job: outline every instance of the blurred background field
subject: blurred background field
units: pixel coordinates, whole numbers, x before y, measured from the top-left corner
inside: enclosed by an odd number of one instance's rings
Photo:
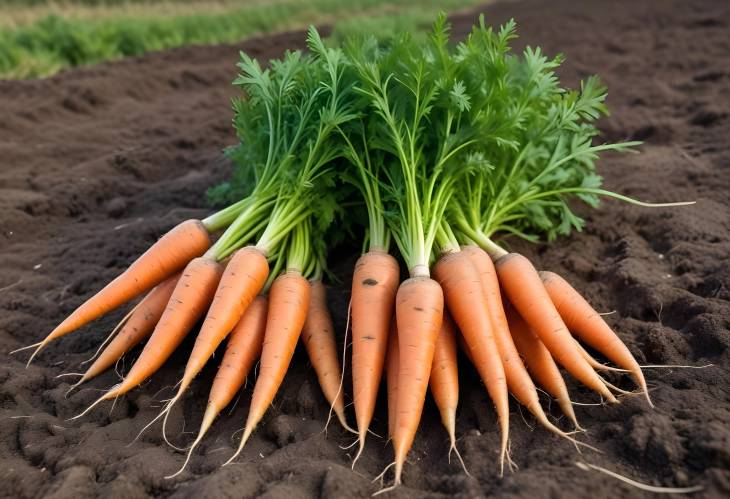
[[[332,25],[332,37],[341,37],[346,34],[371,33],[385,38],[397,28],[414,30],[427,25],[439,9],[452,12],[478,4],[484,4],[484,0],[186,0],[1,0],[0,5],[0,78],[28,78],[48,76],[64,68],[94,63],[171,47],[235,42],[251,36],[301,28],[311,24]]]

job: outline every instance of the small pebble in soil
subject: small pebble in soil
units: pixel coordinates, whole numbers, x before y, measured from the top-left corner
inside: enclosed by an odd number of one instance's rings
[[[119,197],[115,197],[107,202],[105,206],[105,210],[107,215],[112,218],[119,218],[124,214],[127,209],[127,201],[123,198]]]

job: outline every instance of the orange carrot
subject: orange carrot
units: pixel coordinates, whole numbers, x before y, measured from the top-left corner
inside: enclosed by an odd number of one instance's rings
[[[179,224],[164,235],[119,276],[74,311],[43,340],[31,356],[27,364],[51,341],[68,334],[123,304],[138,295],[145,292],[185,266],[190,260],[203,254],[210,246],[209,233],[199,220],[188,220]]]
[[[509,411],[508,392],[504,368],[497,346],[492,325],[485,304],[485,296],[482,283],[477,271],[468,255],[461,251],[443,255],[435,265],[435,275],[443,288],[448,309],[460,329],[468,349],[468,354],[485,384],[496,409],[501,430],[500,463],[501,472],[503,473],[509,434]]]
[[[151,334],[160,319],[180,277],[180,273],[177,273],[156,286],[138,305],[117,335],[72,388],[101,374],[114,364],[126,353]]]
[[[602,380],[581,355],[576,348],[572,337],[552,302],[535,269],[527,258],[515,253],[510,253],[496,260],[495,265],[500,282],[509,300],[545,345],[557,362],[582,383],[600,394],[610,402],[617,403],[616,399]]]
[[[166,414],[163,432],[172,407],[179,399],[221,343],[240,319],[249,305],[262,289],[268,277],[269,269],[265,255],[257,248],[249,246],[237,251],[228,262],[218,284],[214,297],[201,328],[188,361],[177,393],[165,406],[161,413]]]
[[[410,277],[399,286],[396,297],[396,316],[398,335],[399,354],[395,429],[393,433],[393,442],[395,454],[395,486],[401,483],[402,470],[407,454],[411,447],[420,421],[432,366],[435,346],[442,325],[444,299],[441,286],[427,274]]]
[[[397,408],[397,391],[398,375],[399,355],[397,325],[394,317],[392,322],[388,340],[388,345],[385,364],[386,375],[388,419],[388,436],[391,440],[394,434]]]
[[[351,304],[352,314],[352,374],[353,396],[359,440],[359,450],[352,464],[353,468],[364,448],[365,440],[373,415],[382,375],[390,323],[394,308],[396,291],[399,283],[399,266],[395,258],[383,251],[372,250],[359,258],[355,266],[352,284]]]
[[[259,375],[255,386],[243,435],[236,453],[224,464],[229,464],[238,456],[246,442],[272,402],[282,382],[291,360],[304,325],[310,300],[310,284],[298,271],[290,270],[276,278],[271,287],[269,297],[269,307],[260,364]]]
[[[320,280],[315,280],[311,282],[310,300],[308,310],[301,337],[312,365],[316,371],[319,383],[327,401],[345,429],[351,430],[346,420],[342,384],[342,374],[331,316],[327,306],[325,287]]]
[[[637,361],[626,346],[601,316],[568,282],[558,275],[552,272],[540,272],[540,276],[551,300],[568,329],[583,341],[617,365],[631,372],[640,388],[644,393],[648,402],[652,405],[643,373]]]
[[[551,395],[556,399],[562,411],[573,423],[577,429],[581,429],[574,412],[572,403],[570,399],[567,387],[557,365],[546,347],[524,321],[513,307],[505,306],[510,333],[518,350],[534,379]]]
[[[449,456],[453,450],[466,470],[464,463],[456,447],[455,427],[456,423],[456,410],[458,405],[459,393],[456,334],[456,329],[448,312],[444,312],[441,328],[435,346],[434,355],[429,384],[432,395],[440,413],[442,422],[450,438]]]
[[[250,370],[262,352],[268,307],[268,301],[263,295],[259,295],[251,303],[230,334],[224,355],[212,385],[206,408],[198,435],[189,450],[182,466],[176,473],[165,478],[171,478],[181,473],[185,469],[193,451],[200,442],[218,415],[230,402],[242,386]]]
[[[540,404],[538,392],[523,363],[512,339],[502,303],[499,284],[494,266],[491,259],[487,253],[477,246],[467,246],[462,250],[468,255],[480,278],[486,298],[486,306],[493,329],[496,342],[503,364],[509,390],[535,417],[544,427],[560,436],[569,438],[566,434],[550,422]]]
[[[266,257],[261,251],[254,247],[245,247],[234,254],[226,266],[217,289],[212,303],[201,328],[186,366],[180,389],[181,393],[185,388],[199,372],[231,330],[239,321],[250,304],[262,289],[268,277],[269,269]]]
[[[113,399],[133,389],[158,370],[183,340],[211,303],[223,270],[220,264],[206,257],[199,257],[192,260],[184,270],[163,313],[153,333],[139,357],[128,374],[122,382],[111,389],[83,412],[73,419],[80,417],[104,400]]]

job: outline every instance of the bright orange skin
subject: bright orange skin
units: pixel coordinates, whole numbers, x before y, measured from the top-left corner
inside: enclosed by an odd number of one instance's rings
[[[508,390],[505,371],[498,349],[492,324],[485,304],[486,300],[482,282],[477,270],[468,255],[462,251],[443,255],[434,267],[434,274],[442,286],[448,310],[458,326],[468,350],[467,354],[484,382],[496,409],[502,435],[500,452],[502,463],[506,454],[509,431],[509,413]]]
[[[388,416],[388,436],[392,439],[395,427],[397,408],[398,376],[399,354],[397,326],[393,319],[388,340],[388,346],[385,363],[387,392]]]
[[[193,349],[188,360],[178,394],[185,390],[211,357],[220,344],[239,321],[246,310],[262,289],[269,275],[269,268],[267,260],[263,253],[253,247],[246,247],[236,251],[227,264],[216,290],[215,295],[195,342]]]
[[[168,278],[150,291],[134,310],[129,318],[120,331],[83,375],[82,381],[87,381],[102,373],[117,362],[122,356],[150,335],[160,319],[180,277],[180,272]]]
[[[204,257],[194,259],[186,266],[156,327],[141,354],[122,383],[108,392],[104,398],[109,399],[122,395],[140,384],[160,368],[182,341],[208,308],[212,300],[223,270],[219,263]]]
[[[443,424],[452,439],[455,438],[455,424],[456,414],[459,398],[459,391],[457,357],[456,327],[446,311],[443,316],[441,328],[435,346],[434,355],[429,384],[432,395],[439,410]]]
[[[199,220],[188,220],[179,224],[164,235],[121,274],[96,294],[76,309],[43,340],[43,345],[52,340],[68,334],[123,304],[138,295],[147,291],[174,273],[180,270],[194,258],[201,256],[210,246],[209,234]]]
[[[515,344],[527,367],[537,383],[557,400],[564,414],[579,428],[577,421],[565,382],[556,364],[547,348],[512,307],[505,307],[510,331]]]
[[[568,329],[583,341],[617,365],[631,372],[637,383],[643,391],[647,391],[645,379],[638,363],[627,347],[593,307],[566,281],[560,276],[554,273],[544,271],[539,273],[545,288],[549,296]]]
[[[390,325],[395,305],[395,299],[400,277],[398,262],[390,255],[382,251],[370,251],[359,258],[355,266],[352,284],[351,304],[352,322],[352,373],[353,397],[357,426],[362,447],[372,419],[382,375]]]
[[[310,299],[309,306],[301,337],[311,363],[317,374],[319,383],[326,399],[342,424],[346,426],[342,383],[342,374],[338,351],[335,338],[333,322],[327,305],[326,294],[326,289],[320,280],[316,280],[311,283]]]
[[[310,283],[298,271],[288,271],[274,280],[269,293],[269,305],[259,372],[252,397],[243,437],[241,443],[245,442],[261,419],[272,402],[282,382],[290,363],[304,325],[310,300]]]
[[[537,272],[529,260],[523,256],[515,253],[510,253],[497,260],[495,264],[500,283],[511,303],[552,354],[553,358],[578,380],[604,397],[610,402],[616,402],[615,398],[594,370],[580,354],[575,345],[573,339],[544,286]]]
[[[231,332],[222,361],[213,382],[210,392],[206,409],[201,426],[200,435],[205,433],[215,418],[231,401],[235,395],[243,385],[248,374],[262,352],[268,308],[268,299],[260,294],[253,300]]]
[[[396,298],[396,313],[399,353],[396,413],[393,440],[395,455],[395,484],[399,483],[406,456],[411,447],[420,421],[430,376],[436,342],[441,328],[444,306],[444,299],[441,287],[436,281],[426,277],[421,276],[408,279],[399,286]]]
[[[486,296],[486,307],[492,324],[496,342],[503,364],[508,387],[511,393],[534,415],[542,422],[548,420],[539,402],[538,392],[523,363],[513,341],[503,307],[500,286],[494,266],[491,259],[487,253],[477,246],[467,246],[462,250],[467,254],[477,270]]]

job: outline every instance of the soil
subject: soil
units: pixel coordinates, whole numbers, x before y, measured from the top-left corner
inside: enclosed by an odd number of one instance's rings
[[[53,344],[26,370],[26,354],[9,355],[7,351],[41,340],[62,318],[120,271],[167,229],[182,219],[208,214],[204,191],[227,176],[231,167],[220,151],[233,142],[229,101],[239,48],[265,60],[302,44],[304,33],[291,33],[222,46],[185,48],[69,71],[41,81],[0,82],[0,497],[111,497],[367,497],[380,486],[370,482],[391,460],[391,448],[373,435],[355,471],[350,470],[352,436],[333,424],[323,433],[328,411],[311,368],[299,350],[277,399],[235,466],[220,467],[237,444],[251,389],[218,420],[184,474],[170,481],[162,478],[179,467],[184,456],[164,444],[157,426],[129,444],[169,395],[192,344],[189,340],[145,386],[81,419],[68,421],[119,379],[112,371],[65,399],[70,379],[55,376],[76,370],[124,313],[122,309]],[[462,368],[458,423],[459,447],[472,476],[467,478],[456,461],[447,459],[448,442],[430,399],[405,471],[404,484],[391,497],[640,497],[648,494],[601,474],[576,468],[579,459],[658,486],[705,486],[695,497],[730,496],[730,144],[730,3],[719,0],[621,0],[612,2],[518,1],[493,5],[453,17],[455,37],[463,36],[482,10],[490,24],[517,18],[521,37],[516,46],[540,44],[548,55],[563,51],[568,58],[559,75],[571,87],[588,74],[599,73],[610,88],[609,104],[613,114],[600,125],[606,140],[637,139],[645,141],[640,154],[606,156],[598,164],[609,188],[649,201],[697,200],[693,207],[649,210],[607,200],[598,211],[583,211],[589,221],[585,230],[547,246],[508,242],[543,268],[564,274],[600,311],[616,311],[607,318],[643,364],[714,365],[703,369],[646,369],[656,407],[652,410],[640,397],[624,397],[619,407],[576,406],[577,417],[590,431],[580,438],[604,451],[578,454],[572,446],[536,426],[534,420],[512,401],[511,453],[520,470],[499,476],[497,424],[492,406],[473,368]],[[171,419],[170,434],[178,445],[188,444],[199,422],[216,366],[207,366]],[[342,280],[328,289],[337,329],[343,332],[354,251],[340,250],[333,269]],[[594,404],[596,397],[570,380],[574,400]],[[387,418],[382,398],[372,431],[383,436]],[[610,376],[621,388],[634,389],[626,377]],[[544,399],[553,417],[560,417],[554,405]],[[127,369],[137,350],[118,367]]]

